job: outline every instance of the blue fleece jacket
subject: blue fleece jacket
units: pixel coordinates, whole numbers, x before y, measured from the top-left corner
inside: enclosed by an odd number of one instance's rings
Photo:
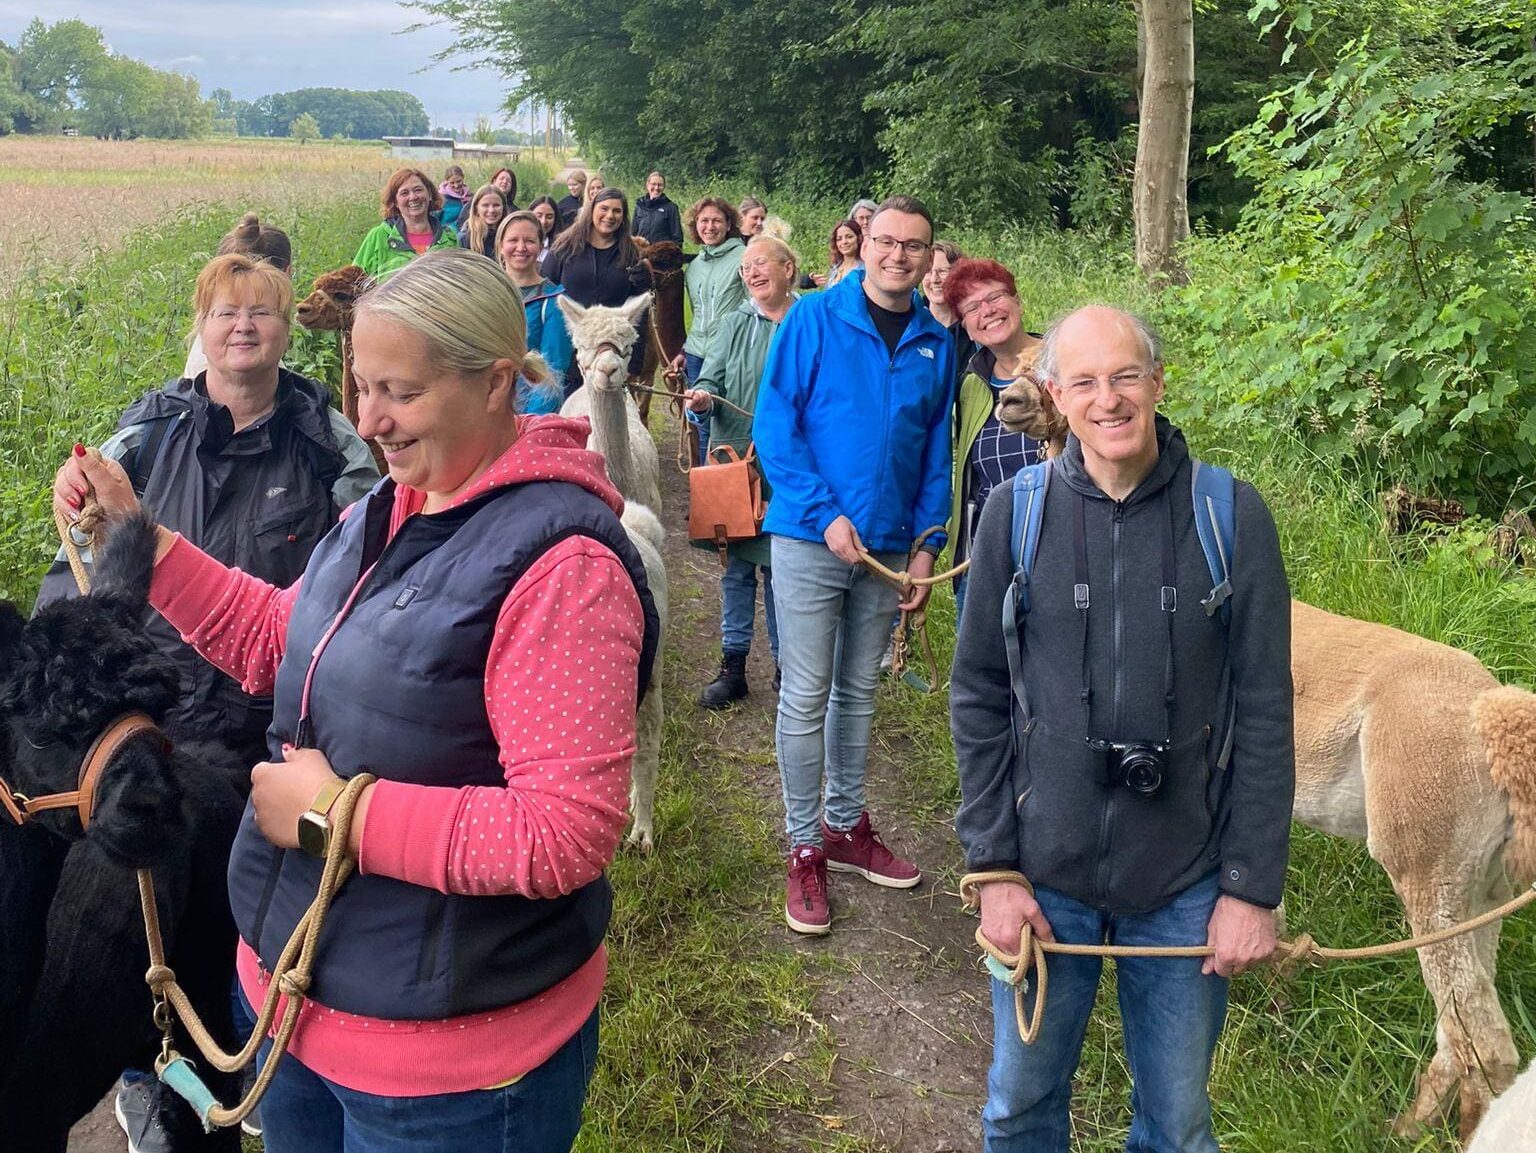
[[[950,420],[953,403],[953,344],[950,335],[913,296],[914,313],[892,357],[870,317],[864,291],[864,271],[859,269],[825,292],[802,298],[786,314],[770,350],[759,390],[754,432],[759,459],[774,490],[763,531],[817,542],[838,515],[848,516],[869,550],[906,552],[921,531],[947,522],[950,509]],[[942,547],[942,533],[927,543]]]

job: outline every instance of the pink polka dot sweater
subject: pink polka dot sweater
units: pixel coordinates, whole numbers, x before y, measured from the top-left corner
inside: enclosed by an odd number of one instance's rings
[[[573,535],[549,550],[517,581],[501,606],[485,672],[484,702],[505,777],[505,787],[444,788],[381,780],[375,785],[362,834],[359,870],[451,893],[552,897],[573,891],[598,877],[614,856],[626,819],[644,619],[638,597],[618,556],[592,539]],[[577,972],[535,998],[488,1013],[439,1021],[385,1021],[306,1005],[290,1051],[309,1068],[349,1088],[378,1094],[412,1096],[471,1090],[504,1083],[538,1067],[581,1027],[597,1003],[607,966],[601,947]],[[150,601],[199,652],[254,694],[271,693],[299,585],[280,590],[221,564],[179,536],[156,567]],[[621,512],[622,498],[607,479],[600,456],[586,449],[587,422],[551,417],[520,417],[518,441],[454,502],[468,501],[494,488],[533,479],[578,483]],[[269,980],[251,946],[241,942],[236,965],[246,997],[259,1006]],[[390,534],[423,507],[426,493],[402,487],[396,491]]]

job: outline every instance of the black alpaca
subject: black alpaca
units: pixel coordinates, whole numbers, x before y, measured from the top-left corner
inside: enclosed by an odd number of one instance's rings
[[[244,804],[250,765],[220,744],[185,742],[169,753],[153,736],[134,738],[100,781],[95,814],[87,831],[73,810],[43,812],[19,828],[0,810],[0,1119],[0,1146],[11,1153],[63,1153],[70,1127],[100,1101],[125,1067],[151,1068],[159,1044],[144,974],[149,962],[134,870],[151,866],[169,962],[209,1028],[228,1042],[235,934],[225,888],[228,853]],[[115,525],[97,551],[92,595],[47,604],[28,622],[7,602],[0,602],[0,775],[16,791],[33,797],[74,789],[81,762],[95,737],[117,716],[136,709],[161,722],[176,701],[177,673],[141,631],[154,550],[154,528],[140,517]],[[238,1130],[225,1130],[188,1147],[238,1150]],[[211,1086],[228,1102],[234,1098],[233,1080],[202,1066]],[[179,1036],[182,1052],[196,1050]]]

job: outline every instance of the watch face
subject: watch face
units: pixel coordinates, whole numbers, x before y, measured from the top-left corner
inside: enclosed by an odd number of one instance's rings
[[[325,857],[329,846],[330,824],[328,818],[312,812],[306,812],[299,817],[297,832],[300,850],[319,859]]]

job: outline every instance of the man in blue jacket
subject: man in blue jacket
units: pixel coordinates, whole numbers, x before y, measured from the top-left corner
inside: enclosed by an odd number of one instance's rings
[[[952,338],[919,303],[914,290],[929,266],[933,220],[921,201],[900,195],[882,203],[862,243],[864,269],[790,308],[770,350],[761,383],[754,427],[758,454],[774,492],[763,530],[771,534],[782,673],[776,735],[790,849],[785,920],[797,933],[828,933],[827,870],[854,872],[884,887],[910,888],[921,880],[917,868],[888,850],[873,829],[865,805],[865,769],[879,668],[900,594],[860,561],[864,549],[891,568],[901,569],[917,536],[948,519],[953,360]],[[934,536],[909,566],[915,576],[930,575],[943,535]],[[918,586],[899,605],[909,611],[923,605],[928,589]]]

